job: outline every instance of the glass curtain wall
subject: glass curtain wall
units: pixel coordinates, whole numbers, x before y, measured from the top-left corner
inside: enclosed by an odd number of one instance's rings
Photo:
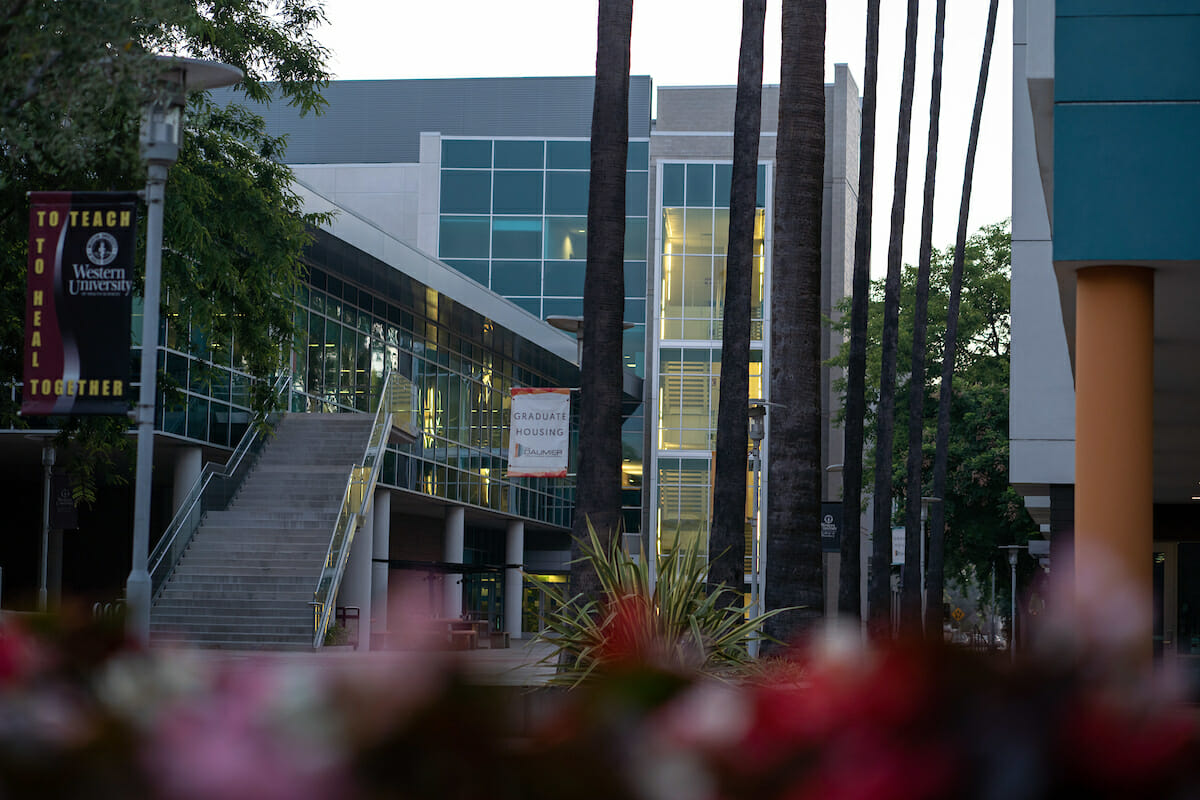
[[[302,287],[297,304],[292,411],[368,411],[379,389],[387,362],[413,382],[420,435],[414,444],[389,449],[379,481],[384,484],[564,527],[570,527],[574,485],[563,479],[506,478],[507,454],[504,438],[510,411],[510,389],[514,386],[560,386],[573,378],[573,367],[538,350],[531,361],[522,356],[536,350],[481,316],[415,284],[403,306],[374,294],[313,265],[308,283]]]
[[[439,257],[452,267],[538,317],[582,316],[586,257],[586,230],[590,166],[590,142],[586,139],[533,139],[445,138],[441,144]],[[624,334],[623,365],[643,379],[645,372],[649,141],[629,141],[626,180],[625,294],[624,319],[634,326]],[[623,422],[622,502],[625,531],[632,534],[641,531],[644,411],[640,406]]]
[[[719,397],[731,168],[727,162],[662,163],[659,179],[661,211],[656,243],[658,292],[654,334],[657,357],[654,394],[656,401],[655,463],[651,473],[654,482],[654,518],[659,553],[699,540],[701,552],[706,552],[711,513],[713,455]],[[766,269],[768,172],[765,165],[759,165],[758,204],[755,226],[751,340],[750,398],[764,398],[763,361],[765,273]]]

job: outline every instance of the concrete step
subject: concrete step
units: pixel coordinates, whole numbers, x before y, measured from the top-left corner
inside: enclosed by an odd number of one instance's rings
[[[152,611],[152,641],[156,644],[181,644],[213,648],[311,650],[312,600],[352,467],[361,461],[374,418],[370,415],[289,414],[284,417],[228,509],[209,512]]]

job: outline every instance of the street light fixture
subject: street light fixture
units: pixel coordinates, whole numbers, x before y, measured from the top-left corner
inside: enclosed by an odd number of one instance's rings
[[[1027,545],[1010,545],[1008,546],[1001,546],[997,549],[1007,550],[1011,574],[1010,617],[1010,626],[1008,640],[1008,645],[1011,661],[1015,661],[1016,608],[1016,568],[1018,560],[1018,552],[1027,549]]]
[[[236,84],[243,76],[241,69],[214,61],[162,56],[157,59],[161,72],[144,105],[139,140],[143,159],[147,162],[148,174],[145,195],[147,206],[146,265],[141,352],[139,400],[133,414],[137,427],[137,442],[132,566],[126,583],[127,632],[134,641],[145,646],[149,639],[151,580],[147,570],[156,394],[156,359],[158,339],[164,192],[169,167],[178,159],[183,137],[183,116],[188,92]]]
[[[763,400],[751,399],[748,406],[749,422],[750,455],[752,472],[751,539],[751,608],[750,612],[751,618],[757,618],[760,614],[760,585],[761,581],[759,536],[761,456],[761,445],[765,437],[765,419],[768,404]],[[755,639],[751,644],[751,656],[757,656],[759,642]]]
[[[577,343],[577,366],[582,367],[583,342],[584,330],[584,317],[568,315],[548,315],[544,320],[553,327],[568,333],[575,335]],[[631,330],[636,323],[623,321],[622,326],[623,330]]]

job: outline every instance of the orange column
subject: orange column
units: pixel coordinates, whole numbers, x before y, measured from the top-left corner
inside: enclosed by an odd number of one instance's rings
[[[1099,581],[1126,581],[1125,586],[1111,585],[1108,591],[1132,590],[1128,621],[1145,631],[1146,657],[1150,654],[1152,618],[1153,464],[1153,272],[1146,268],[1107,266],[1081,269],[1077,273],[1075,359],[1076,416],[1075,533],[1077,591],[1084,602],[1096,601]]]

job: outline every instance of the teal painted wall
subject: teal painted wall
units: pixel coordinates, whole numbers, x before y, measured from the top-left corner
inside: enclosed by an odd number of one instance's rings
[[[1056,13],[1054,155],[1054,261],[1200,260],[1200,138],[1200,0],[1059,0]]]

